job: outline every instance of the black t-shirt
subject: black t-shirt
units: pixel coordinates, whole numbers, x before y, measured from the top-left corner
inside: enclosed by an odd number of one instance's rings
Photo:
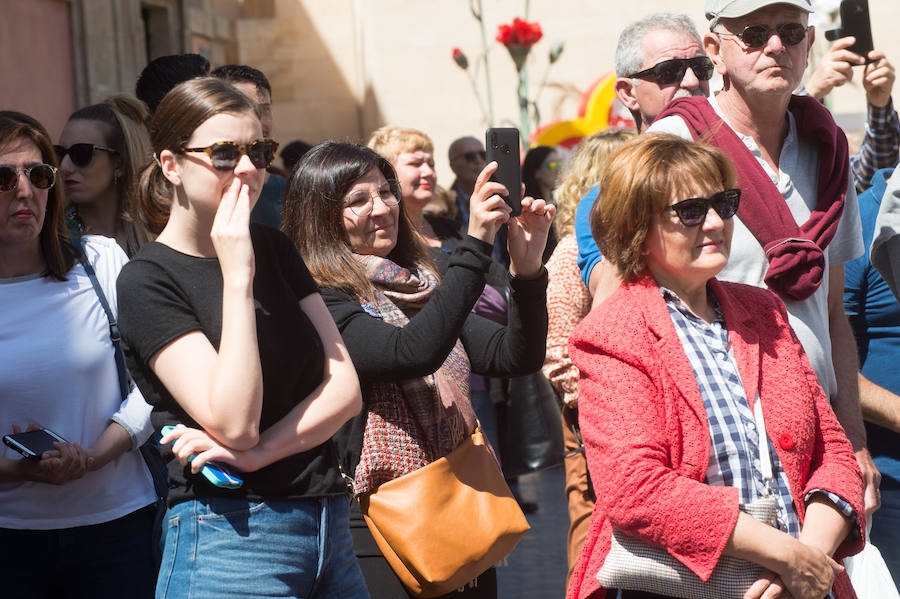
[[[155,429],[180,423],[197,428],[201,428],[176,401],[149,367],[149,360],[168,343],[192,331],[202,331],[217,351],[221,339],[223,280],[218,259],[189,256],[162,244],[153,242],[144,245],[134,259],[123,268],[118,280],[119,321],[130,371],[145,398],[154,408],[152,419]],[[256,312],[257,335],[263,380],[263,402],[260,425],[261,433],[282,418],[323,381],[325,361],[323,345],[312,323],[299,306],[299,301],[318,290],[304,262],[289,239],[275,229],[251,223],[251,233],[256,265],[253,290]],[[346,493],[347,489],[338,470],[334,443],[329,441],[308,451],[285,458],[256,472],[243,473],[244,485],[238,490],[224,490],[209,484],[202,475],[193,475],[175,459],[168,446],[162,447],[173,486],[169,494],[169,504],[198,496],[216,495],[249,498],[254,500],[300,498]]]

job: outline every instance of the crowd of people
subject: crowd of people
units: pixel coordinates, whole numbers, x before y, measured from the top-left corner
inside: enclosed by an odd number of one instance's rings
[[[447,147],[454,183],[438,186],[432,138],[421,130],[385,125],[362,142],[286,143],[278,167],[271,84],[251,65],[212,66],[198,54],[152,60],[136,83],[135,97],[123,94],[73,112],[57,140],[31,115],[0,109],[0,292],[5,310],[0,331],[0,426],[7,442],[0,455],[0,567],[6,596],[27,598],[98,597],[497,598],[497,568],[489,562],[457,584],[442,587],[417,565],[443,552],[426,538],[391,540],[370,509],[381,488],[409,489],[478,439],[515,512],[539,509],[519,496],[516,472],[501,471],[515,445],[505,423],[518,404],[511,380],[546,376],[560,405],[566,494],[570,524],[566,547],[544,548],[568,556],[568,599],[731,598],[851,599],[857,596],[844,564],[872,542],[897,583],[900,578],[900,382],[892,366],[900,341],[894,246],[900,232],[900,121],[891,101],[895,69],[880,50],[856,56],[841,38],[807,76],[809,54],[817,32],[809,23],[811,0],[706,0],[707,34],[683,14],[655,13],[626,26],[617,40],[615,94],[632,115],[637,129],[608,129],[587,137],[573,150],[537,145],[523,154],[521,215],[515,216],[480,139],[464,135]],[[858,73],[868,100],[865,136],[855,152],[821,100]],[[34,457],[15,448],[30,433],[53,436]],[[431,531],[425,536],[461,535],[484,514],[459,512],[459,530]],[[428,517],[433,505],[413,504],[408,517]],[[467,472],[461,485],[477,489],[483,480]]]

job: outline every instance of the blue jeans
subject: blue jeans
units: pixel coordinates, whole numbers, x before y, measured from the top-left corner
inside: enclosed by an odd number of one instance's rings
[[[353,550],[349,526],[349,497],[341,495],[306,500],[257,502],[236,498],[205,497],[179,503],[170,508],[164,523],[164,550],[156,591],[156,598],[199,599],[274,597],[302,599],[349,598],[369,599],[369,595]]]
[[[112,521],[93,525],[51,530],[34,530],[0,529],[0,596],[21,599],[117,599],[123,597],[146,599],[152,597],[156,574],[153,561],[151,532],[155,515],[155,506],[149,506]]]

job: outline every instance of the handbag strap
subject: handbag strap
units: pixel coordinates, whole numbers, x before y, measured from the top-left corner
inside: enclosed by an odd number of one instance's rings
[[[87,258],[84,246],[84,240],[80,237],[72,237],[69,242],[75,249],[88,276],[100,304],[108,318],[110,339],[113,345],[120,391],[123,403],[128,396],[131,384],[130,376],[127,372],[118,324],[96,275],[95,270]],[[166,464],[160,456],[159,437],[158,433],[153,433],[139,449],[142,457],[150,473],[157,499],[158,505],[165,505],[169,487]]]
[[[107,317],[109,325],[110,338],[114,348],[118,379],[122,400],[126,400],[129,390],[129,383],[123,350],[120,343],[121,339],[118,324],[96,275],[95,270],[87,258],[82,237],[76,237],[69,240],[78,253],[81,259],[82,265],[88,276],[99,301]]]

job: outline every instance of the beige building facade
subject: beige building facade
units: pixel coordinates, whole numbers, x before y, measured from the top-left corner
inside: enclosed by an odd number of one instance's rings
[[[0,23],[0,64],[7,84],[0,86],[0,107],[28,112],[45,122],[52,135],[57,136],[71,110],[118,92],[132,92],[137,75],[150,58],[187,51],[204,53],[215,67],[233,61],[262,69],[272,81],[276,136],[283,143],[300,138],[312,143],[328,139],[364,141],[372,130],[387,123],[426,130],[434,140],[440,182],[449,185],[451,177],[446,160],[447,145],[459,135],[481,135],[487,123],[482,106],[488,103],[484,69],[477,60],[482,50],[482,31],[470,8],[480,5],[487,44],[487,68],[491,78],[490,95],[495,125],[518,125],[517,74],[506,49],[494,39],[498,25],[510,22],[529,5],[528,20],[540,22],[544,38],[534,46],[527,62],[530,98],[535,99],[542,123],[576,118],[582,94],[611,69],[618,32],[628,23],[648,13],[673,8],[669,2],[654,0],[626,3],[601,0],[251,0],[0,0],[4,18]],[[892,31],[900,20],[900,4],[895,0],[869,0],[874,39],[895,63],[900,64],[900,39]],[[850,129],[860,129],[866,107],[858,73],[853,84],[837,90],[829,101],[840,122]],[[700,0],[677,6],[693,17],[701,34],[707,29]],[[469,72],[463,71],[451,59],[452,48],[459,48],[469,57]],[[559,60],[548,69],[548,52],[557,40],[566,43]],[[482,103],[473,92],[472,75]],[[817,42],[817,53],[827,45]]]

